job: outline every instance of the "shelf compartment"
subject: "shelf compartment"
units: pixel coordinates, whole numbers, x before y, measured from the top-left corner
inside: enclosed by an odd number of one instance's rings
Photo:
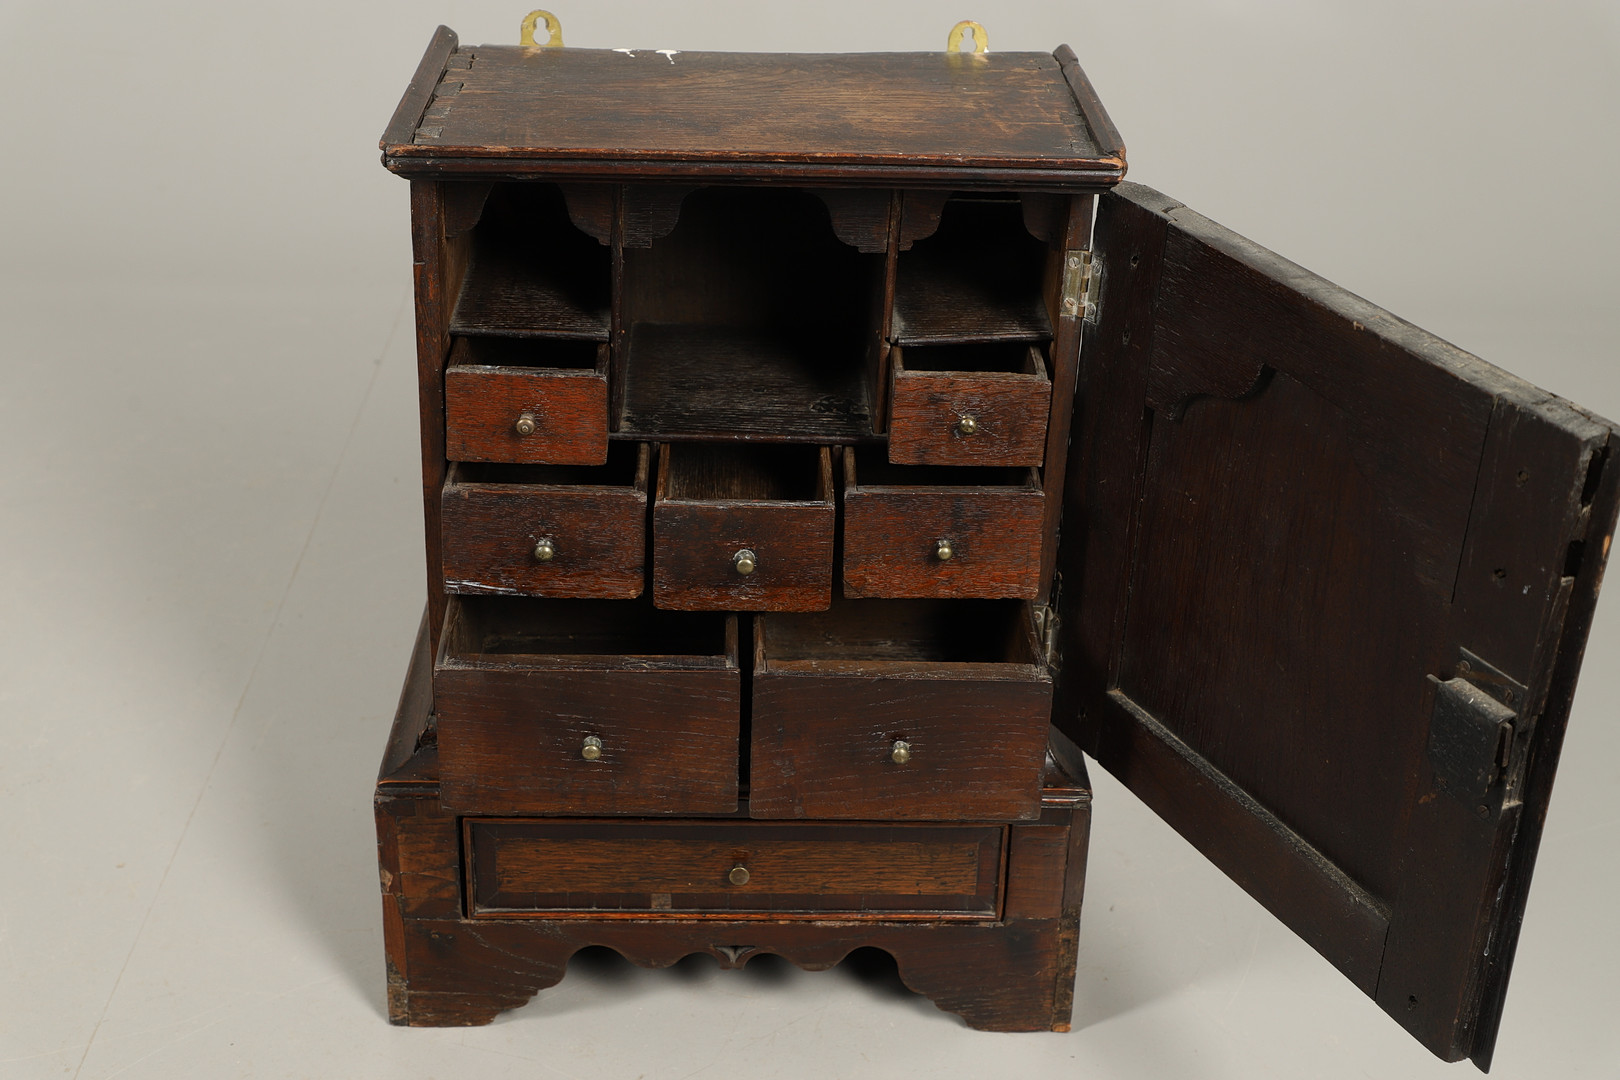
[[[456,338],[445,373],[446,454],[451,461],[600,465],[607,460],[608,345],[585,341],[481,338]]]
[[[896,466],[851,448],[844,454],[842,581],[847,597],[933,598],[1036,598],[1039,593],[1045,498],[1038,473],[1030,468]]]
[[[458,463],[452,467],[440,502],[445,589],[452,593],[632,599],[642,594],[645,580],[645,540],[649,484],[649,445],[615,442],[605,466],[501,465]]]
[[[625,361],[625,395],[617,433],[623,437],[693,438],[807,442],[834,445],[873,438],[869,383],[855,343],[743,327],[643,323],[631,330]]]
[[[1038,817],[1051,699],[1051,678],[1039,654],[1030,605],[1017,601],[842,600],[825,613],[759,616],[755,621],[749,812],[754,818],[778,818],[1014,821]]]
[[[835,510],[830,451],[828,447],[679,443],[661,448],[653,516],[653,596],[660,607],[695,610],[769,611],[808,611],[825,609],[831,601]]]
[[[608,341],[611,329],[611,256],[609,248],[579,230],[571,221],[563,192],[554,184],[509,182],[494,185],[473,235],[466,277],[451,320],[452,335],[546,336]]]
[[[465,823],[470,914],[475,918],[554,917],[647,913],[782,918],[993,918],[998,914],[1004,831],[1003,827],[835,826],[717,822],[707,824],[595,822],[564,823],[470,818]],[[747,876],[732,877],[740,866]]]
[[[889,400],[889,460],[898,464],[1042,466],[1053,390],[1040,345],[1021,342],[991,342],[962,345],[895,347],[890,351],[891,389]]]
[[[648,601],[560,600],[451,596],[433,677],[443,805],[465,813],[614,814],[723,814],[737,811],[740,686],[736,616],[657,611]],[[590,739],[598,740],[594,759],[584,753]]]
[[[946,202],[937,232],[899,253],[890,340],[903,345],[964,343],[978,341],[1043,341],[1052,338],[1052,325],[1042,293],[1047,260],[1047,246],[1029,234],[1024,224],[1022,205],[1017,198],[957,196]]]

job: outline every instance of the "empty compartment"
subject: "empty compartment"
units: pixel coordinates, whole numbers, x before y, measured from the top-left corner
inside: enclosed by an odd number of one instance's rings
[[[453,461],[578,464],[602,464],[607,458],[608,345],[585,341],[543,339],[456,338],[445,374],[446,457]]]
[[[890,339],[899,344],[942,344],[995,340],[1040,341],[1052,337],[1051,321],[1043,299],[1048,247],[1026,230],[1021,200],[1015,195],[963,195],[952,196],[945,204],[936,231],[899,253]]]
[[[466,276],[450,323],[453,335],[548,336],[607,341],[610,335],[611,253],[608,246],[575,226],[563,189],[554,184],[534,182],[505,182],[492,185],[472,234]],[[575,194],[583,209],[612,198],[608,188],[583,186]]]
[[[1041,346],[1032,343],[1008,342],[941,346],[895,346],[891,351],[891,390],[889,398],[889,461],[903,464],[970,464],[1037,467],[1043,464],[1052,389]]]
[[[731,813],[737,807],[740,682],[735,616],[658,611],[647,601],[532,600],[501,597],[451,597],[433,676],[443,805],[456,811],[481,813],[618,814]]]
[[[1034,598],[1039,594],[1043,529],[1044,495],[1038,474],[1031,468],[899,466],[882,461],[875,453],[847,449],[844,458],[842,577],[846,597],[889,597]]]
[[[831,600],[835,511],[830,448],[809,446],[676,443],[662,447],[653,514],[653,595],[660,608],[754,611],[809,611],[825,609]]]
[[[749,809],[752,818],[883,818],[935,820],[1024,820],[1038,816],[1052,684],[1038,649],[1030,605],[1016,601],[843,600],[824,613],[762,616],[755,621]]]
[[[662,438],[701,437],[839,443],[872,436],[871,389],[867,363],[882,284],[883,255],[861,253],[837,239],[824,201],[805,191],[736,187],[700,189],[686,196],[673,231],[643,249],[625,248],[623,391],[618,431]]]
[[[441,499],[442,556],[446,591],[458,593],[632,599],[643,593],[650,454],[648,444],[615,442],[604,466],[455,464],[451,468]]]

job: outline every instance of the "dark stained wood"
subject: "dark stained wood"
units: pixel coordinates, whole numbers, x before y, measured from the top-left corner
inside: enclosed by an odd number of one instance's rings
[[[945,53],[810,55],[681,52],[671,57],[655,53],[483,46],[470,50],[470,68],[456,73],[462,87],[430,127],[387,146],[388,167],[407,174],[451,163],[465,172],[481,161],[498,162],[502,170],[546,172],[588,161],[593,173],[649,174],[697,176],[718,165],[731,177],[789,172],[838,177],[879,169],[936,183],[1031,180],[1056,186],[1096,188],[1120,179],[1123,161],[1101,155],[1058,61],[1041,53],[996,53],[978,57]]]
[[[619,191],[616,185],[602,184],[563,184],[559,187],[565,199],[570,221],[579,230],[603,245],[610,245],[618,213]]]
[[[425,609],[412,651],[405,679],[378,775],[378,788],[438,780],[436,771],[430,775],[423,772],[424,758],[431,751],[436,767],[436,733],[428,722],[432,704],[432,667],[431,634]]]
[[[430,103],[448,59],[458,49],[457,33],[442,24],[435,31],[379,143],[386,156],[388,147],[407,144],[412,141],[422,116]]]
[[[897,243],[897,251],[903,252],[911,249],[917,241],[931,236],[938,230],[941,218],[951,193],[945,191],[922,190],[901,192],[901,215]]]
[[[1072,49],[1066,44],[1059,46],[1053,54],[1081,112],[1094,136],[1102,154],[1118,161],[1123,174],[1125,158],[1125,144],[1092,85],[1082,70]]]
[[[573,824],[468,820],[466,838],[470,872],[468,910],[473,916],[646,914],[660,912],[772,918],[816,917],[998,917],[1004,828],[987,826],[949,829],[908,826],[825,827],[809,825],[612,823]],[[740,885],[727,877],[739,866],[748,872]]]
[[[436,652],[445,612],[441,549],[440,494],[447,467],[444,416],[444,370],[451,345],[448,327],[451,307],[460,288],[459,274],[452,272],[450,248],[445,239],[441,186],[425,179],[411,181],[411,213],[420,436],[428,607],[431,647]]]
[[[604,467],[453,467],[444,487],[443,508],[445,589],[457,593],[632,599],[643,593],[650,454],[647,444],[615,443],[613,457]],[[537,559],[536,546],[543,540],[551,541],[551,558]]]
[[[463,812],[585,814],[732,813],[737,805],[737,740],[740,694],[735,618],[657,612],[643,602],[456,598],[451,604],[445,639],[433,675],[444,805]],[[586,738],[601,740],[599,759],[581,756]]]
[[[1017,466],[1040,466],[1044,461],[1048,415],[1052,405],[1052,385],[1039,347],[1020,343],[993,343],[975,345],[894,347],[890,355],[892,381],[889,406],[889,461],[899,464]],[[976,429],[968,435],[959,428],[963,417],[973,417]]]
[[[1038,657],[1027,606],[1013,603],[898,601],[848,601],[818,615],[767,615],[756,618],[749,811],[754,818],[946,820],[1019,820],[1037,816],[1051,694],[1050,679]],[[895,741],[908,742],[910,759],[900,764],[892,758]]]
[[[1044,341],[1052,336],[1052,327],[1041,297],[1047,246],[1030,235],[1025,228],[1021,203],[1016,197],[960,195],[946,203],[937,231],[899,254],[891,339],[901,345],[950,344],[988,341]]]
[[[1589,462],[1611,436],[1608,428],[1151,192],[1131,185],[1103,198],[1096,236],[1104,270],[1101,320],[1085,345],[1088,371],[1068,488],[1059,615],[1062,686],[1054,719],[1245,887],[1314,945],[1441,1058],[1490,1054],[1480,1000],[1485,956],[1499,954],[1506,867],[1528,824],[1516,809],[1517,760],[1491,791],[1466,802],[1439,789],[1428,755],[1432,678],[1452,678],[1462,648],[1533,686],[1548,685],[1561,640],[1586,632],[1568,621],[1563,572],[1592,525],[1580,502]]]
[[[658,606],[685,610],[810,611],[825,609],[831,600],[835,514],[829,448],[668,444],[661,449],[653,514],[653,595]],[[756,569],[748,575],[739,574],[734,558],[744,548],[754,553]]]
[[[842,580],[846,597],[1034,598],[1038,595],[1044,501],[1040,478],[1034,470],[891,466],[851,448],[844,453]],[[938,542],[949,540],[953,555],[948,561],[938,558]]]
[[[608,345],[591,342],[457,338],[444,377],[446,453],[450,460],[516,463],[601,465],[608,457]],[[523,435],[516,424],[527,415],[534,429]]]
[[[686,196],[694,189],[688,186],[664,183],[626,185],[621,188],[623,243],[626,247],[648,248],[674,230],[678,222],[682,205]]]

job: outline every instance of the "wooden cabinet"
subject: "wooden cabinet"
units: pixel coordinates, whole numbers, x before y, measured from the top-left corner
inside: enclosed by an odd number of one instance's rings
[[[909,985],[984,1029],[1067,1028],[1091,807],[1081,750],[1101,763],[1438,1055],[1488,1064],[1552,775],[1620,497],[1612,426],[1427,335],[1146,188],[1124,182],[1124,147],[1072,54],[745,55],[462,46],[441,28],[383,140],[385,165],[411,180],[429,604],[376,791],[393,1020],[413,1024],[482,1023],[559,979],[574,949],[604,944],[648,965],[704,950],[732,967],[763,951],[819,968],[866,944],[893,952]]]

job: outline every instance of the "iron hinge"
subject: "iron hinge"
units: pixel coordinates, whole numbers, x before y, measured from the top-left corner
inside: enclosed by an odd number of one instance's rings
[[[1464,648],[1460,650],[1453,675],[1443,680],[1431,675],[1429,679],[1435,688],[1427,751],[1438,789],[1474,807],[1481,818],[1495,818],[1513,787],[1517,740],[1523,727],[1520,719],[1526,696],[1526,687]]]
[[[1033,614],[1039,647],[1044,661],[1048,667],[1055,670],[1060,666],[1057,654],[1057,639],[1058,617],[1054,607],[1047,605],[1034,607]]]
[[[1061,287],[1061,315],[1074,318],[1094,319],[1096,315],[1100,264],[1091,251],[1071,250],[1065,254],[1064,268]]]

